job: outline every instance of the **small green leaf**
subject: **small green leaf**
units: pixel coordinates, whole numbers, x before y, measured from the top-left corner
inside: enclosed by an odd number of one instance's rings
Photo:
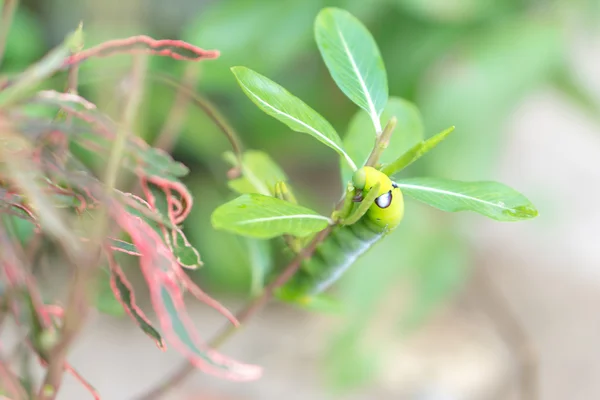
[[[181,227],[174,226],[171,232],[167,233],[168,239],[165,236],[166,243],[173,253],[173,254],[180,265],[188,269],[196,269],[203,265],[199,253],[194,246],[191,245]],[[163,216],[169,216],[169,207],[165,191],[160,187],[150,183],[149,188],[156,210]],[[153,224],[148,224],[158,233],[164,236],[165,232],[160,227]]]
[[[331,220],[311,210],[273,197],[256,194],[246,194],[217,208],[212,215],[213,228],[226,230],[240,235],[257,238],[267,239],[287,234],[300,237],[304,237],[325,229]]]
[[[375,40],[364,25],[347,11],[335,8],[326,8],[319,13],[315,22],[315,37],[322,56],[335,82],[348,98],[367,112],[378,134],[382,133],[382,127],[379,118],[388,100],[388,93],[387,78],[384,64]]]
[[[116,301],[120,302],[121,309],[126,311],[143,332],[153,340],[159,348],[165,348],[165,344],[161,335],[152,325],[144,313],[138,306],[136,303],[135,294],[130,283],[118,265],[111,259],[113,265],[111,269],[110,283],[113,294]],[[116,304],[111,306],[116,308]]]
[[[250,293],[252,296],[256,296],[260,294],[264,286],[266,276],[271,272],[273,265],[273,260],[271,256],[269,241],[247,238],[245,242],[248,251],[248,255],[251,272],[251,282]]]
[[[511,188],[501,183],[488,181],[470,182],[457,181],[439,178],[424,177],[426,178],[414,178],[402,180],[398,183],[403,193],[438,209],[449,212],[466,211],[473,211],[499,221],[516,221],[534,218],[539,214],[532,203],[523,195]]]
[[[140,157],[144,163],[143,169],[147,174],[152,175],[169,178],[174,177],[183,177],[189,173],[189,169],[183,164],[172,159],[170,155],[162,150],[150,147],[140,152]]]
[[[229,181],[228,183],[231,189],[241,194],[250,193],[258,193],[266,195],[272,195],[276,183],[282,181],[287,181],[287,177],[285,173],[267,153],[260,151],[250,150],[243,153],[241,169],[243,177]],[[238,162],[232,153],[226,153],[225,157],[236,167]]]
[[[281,86],[267,78],[245,67],[238,66],[231,68],[240,86],[247,96],[264,112],[282,122],[295,131],[309,134],[333,149],[345,158],[351,168],[356,169],[354,162],[343,149],[339,135],[327,120],[301,100],[293,95]]]
[[[176,241],[170,245],[173,254],[180,265],[188,269],[196,269],[203,265],[199,253],[196,248],[192,246],[181,229],[177,229],[173,232]]]
[[[211,357],[205,355],[203,349],[199,349],[193,338],[190,334],[189,330],[184,321],[180,315],[178,308],[171,294],[166,287],[162,287],[161,292],[161,296],[167,316],[173,332],[177,337],[191,352],[200,357],[207,362],[212,363]]]
[[[98,276],[96,282],[96,301],[95,303],[96,309],[102,313],[114,316],[123,316],[125,313],[123,306],[115,297],[110,284],[111,278],[108,272],[103,270]]]
[[[400,171],[417,160],[425,154],[434,148],[452,132],[454,131],[455,127],[451,127],[424,141],[422,141],[414,146],[394,161],[382,167],[381,171],[387,175],[390,176]]]
[[[110,245],[112,250],[121,252],[126,254],[133,255],[139,255],[140,253],[136,246],[132,243],[122,240],[114,238],[109,238]]]
[[[416,144],[422,141],[424,129],[420,112],[413,103],[398,97],[391,97],[386,105],[379,119],[384,126],[392,117],[396,117],[397,123],[388,146],[380,158],[380,162],[385,163],[391,162],[400,154],[407,152]],[[375,143],[375,131],[368,115],[365,111],[359,110],[350,122],[348,130],[343,139],[343,145],[354,162],[359,166],[364,166]],[[342,163],[342,176],[344,184],[351,180],[352,171]]]

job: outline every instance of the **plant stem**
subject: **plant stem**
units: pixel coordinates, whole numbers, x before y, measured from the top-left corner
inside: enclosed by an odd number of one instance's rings
[[[185,96],[190,99],[192,103],[203,111],[215,124],[227,138],[237,159],[239,164],[241,165],[243,148],[241,141],[235,130],[228,124],[226,120],[214,106],[209,101],[198,94],[190,87],[184,86],[170,77],[164,74],[150,74],[148,77],[153,80],[166,84],[177,89],[178,89],[178,95]],[[158,138],[157,141],[162,139]]]
[[[16,9],[18,5],[19,0],[5,0],[3,7],[0,13],[0,66],[2,63],[5,49],[9,31],[11,26],[12,18]]]
[[[241,327],[237,328],[232,325],[229,325],[214,337],[209,343],[211,347],[216,348],[220,346],[228,340],[231,336],[237,332],[256,314],[264,307],[273,296],[275,290],[285,284],[298,270],[301,266],[303,260],[311,256],[314,252],[319,243],[326,239],[332,229],[332,225],[317,234],[311,242],[291,261],[280,275],[266,287],[260,296],[248,304],[236,315]],[[186,379],[196,368],[187,361],[177,371],[158,386],[137,398],[139,400],[155,400]]]
[[[163,127],[154,143],[154,147],[170,152],[174,146],[184,123],[184,119],[187,114],[187,107],[190,100],[189,92],[192,92],[198,81],[200,74],[200,68],[195,64],[190,63],[185,69],[182,80],[181,85],[178,89],[170,112]]]
[[[375,166],[378,162],[384,150],[388,147],[391,136],[394,130],[397,123],[397,117],[392,117],[388,122],[384,129],[382,135],[378,136],[373,150],[370,155],[366,163],[367,166]]]
[[[79,64],[75,63],[70,65],[68,71],[67,84],[67,88],[66,92],[72,94],[78,94],[78,78]],[[72,50],[72,54],[75,54],[83,49],[83,40],[81,40],[81,46]],[[83,27],[83,23],[81,22],[78,27],[78,31],[82,36]]]
[[[67,78],[67,86],[65,92],[69,94],[78,95],[78,84],[79,64],[75,63],[69,66]],[[68,151],[69,139],[67,135],[61,135],[57,140],[57,144],[62,152],[66,153]],[[58,118],[63,115],[65,116],[65,121],[69,124],[71,123],[73,116],[69,113],[65,112],[64,109],[60,109],[57,115],[57,119]],[[83,48],[83,38],[81,41],[81,45],[76,48],[73,48],[71,54],[73,55],[82,50]],[[80,23],[78,29],[82,36],[83,25],[84,24]]]
[[[147,57],[140,55],[135,55],[133,59],[133,67],[131,75],[131,88],[130,95],[125,105],[122,117],[122,127],[119,131],[113,144],[107,163],[107,167],[104,180],[107,188],[110,191],[115,188],[122,158],[130,131],[142,98],[143,84],[145,74]]]

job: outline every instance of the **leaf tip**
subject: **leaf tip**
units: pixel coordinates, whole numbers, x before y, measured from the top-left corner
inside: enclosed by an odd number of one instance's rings
[[[68,38],[66,43],[71,52],[75,53],[80,51],[83,49],[84,43],[83,23],[81,20],[77,28]]]
[[[231,70],[233,74],[237,76],[237,73],[248,68],[241,66],[232,66],[234,67],[230,67],[230,71]]]
[[[532,219],[538,216],[539,214],[538,210],[531,204],[519,206],[506,210],[503,213],[508,216],[513,217],[517,220],[525,220]]]

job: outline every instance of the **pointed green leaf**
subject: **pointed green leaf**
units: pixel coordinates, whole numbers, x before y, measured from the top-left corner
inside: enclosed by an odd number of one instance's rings
[[[382,167],[381,171],[387,175],[390,176],[400,171],[417,160],[438,145],[442,141],[452,132],[454,131],[455,127],[451,127],[424,141],[422,141],[411,148],[394,161]]]
[[[295,131],[309,134],[333,149],[346,159],[351,168],[355,170],[356,166],[342,147],[341,140],[335,130],[327,120],[301,100],[273,81],[245,67],[238,66],[231,69],[245,94],[264,112],[282,122]]]
[[[110,277],[110,285],[115,299],[120,302],[122,307],[130,316],[146,335],[153,339],[157,346],[164,349],[165,345],[161,335],[153,326],[142,310],[138,307],[133,289],[131,284],[127,279],[123,272],[111,257],[110,261],[114,264],[111,266]]]
[[[136,246],[132,243],[122,240],[114,238],[108,238],[112,250],[121,252],[126,254],[133,255],[140,255],[140,253]]]
[[[257,238],[267,239],[286,234],[303,237],[325,229],[331,220],[311,210],[273,197],[256,194],[246,194],[217,208],[212,215],[213,228],[226,230],[240,235]]]
[[[326,8],[321,11],[315,20],[315,37],[323,59],[336,83],[346,96],[368,113],[377,132],[381,134],[382,128],[379,118],[388,100],[388,93],[387,78],[384,64],[378,48],[373,38],[364,25],[347,11],[334,8]]]
[[[267,153],[260,151],[250,150],[243,153],[241,169],[243,177],[229,181],[228,184],[231,189],[241,194],[250,193],[258,193],[266,195],[272,195],[276,182],[287,181],[287,177],[283,170],[277,164]],[[237,160],[232,153],[226,153],[225,157],[235,166],[237,166]]]
[[[523,195],[511,188],[501,183],[488,181],[470,182],[457,181],[439,178],[424,177],[426,178],[414,178],[402,180],[398,183],[403,193],[438,209],[449,212],[466,211],[473,211],[499,221],[516,221],[534,218],[539,214],[532,203]]]
[[[188,240],[182,230],[179,228],[172,232],[172,235],[175,235],[175,242],[168,246],[173,250],[173,254],[180,265],[188,269],[196,269],[203,265],[198,251]]]
[[[393,161],[398,155],[410,150],[416,144],[422,141],[424,128],[420,112],[413,103],[398,97],[391,97],[381,114],[380,121],[384,125],[394,116],[397,120],[397,124],[388,146],[379,160],[385,164]],[[343,146],[357,166],[364,166],[375,143],[375,132],[368,114],[361,109],[355,115],[350,122],[348,130],[343,139]],[[342,164],[342,177],[344,185],[351,179],[352,173],[346,165]]]
[[[203,265],[199,253],[194,246],[191,245],[181,227],[174,226],[169,233],[160,227],[150,224],[157,233],[165,236],[166,243],[181,266],[188,269],[196,269]],[[165,191],[161,187],[151,184],[148,187],[157,211],[164,216],[169,216],[169,207]]]

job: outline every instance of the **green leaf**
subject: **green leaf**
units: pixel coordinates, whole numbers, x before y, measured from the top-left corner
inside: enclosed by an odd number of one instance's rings
[[[336,131],[327,120],[301,100],[293,95],[281,86],[267,78],[245,67],[238,66],[231,69],[244,93],[264,112],[282,122],[295,131],[309,134],[333,149],[345,158],[351,168],[356,169],[355,164],[342,147],[341,140]]]
[[[407,152],[416,144],[422,141],[424,129],[420,112],[413,103],[398,97],[391,97],[381,114],[380,121],[384,125],[393,117],[397,117],[397,124],[388,146],[380,158],[380,162],[385,163],[391,162],[400,154]],[[364,166],[375,143],[375,131],[366,112],[359,110],[350,122],[348,130],[343,139],[343,145],[354,162],[359,166]],[[342,163],[342,178],[344,184],[351,179],[352,171]]]
[[[115,297],[110,284],[111,278],[108,272],[103,270],[98,276],[96,282],[96,299],[95,303],[96,309],[102,313],[114,316],[123,316],[125,313],[123,306]]]
[[[422,141],[414,146],[397,159],[381,168],[381,171],[387,175],[390,176],[400,171],[417,160],[438,145],[442,141],[452,132],[454,131],[455,127],[451,127],[424,141]]]
[[[250,193],[258,193],[266,195],[273,195],[273,190],[276,183],[282,181],[287,182],[287,177],[285,173],[267,153],[260,151],[250,150],[243,153],[241,169],[243,177],[229,181],[228,184],[231,189],[241,194]],[[235,166],[237,166],[237,161],[233,154],[229,152],[225,156]]]
[[[473,211],[499,221],[518,221],[536,217],[538,212],[532,203],[523,195],[511,188],[501,183],[484,181],[474,182],[457,181],[440,178],[418,178],[404,179],[398,183],[403,193],[438,209],[449,212],[466,211]]]
[[[335,82],[348,98],[368,113],[377,132],[381,134],[382,128],[379,118],[387,102],[388,96],[387,78],[384,64],[375,41],[364,25],[347,11],[334,8],[326,8],[319,13],[315,22],[315,37],[322,56]]]
[[[239,178],[228,181],[228,187],[233,191],[239,194],[256,193],[262,193],[244,177]]]
[[[156,148],[148,147],[148,148],[140,152],[140,157],[144,163],[143,167],[145,172],[150,175],[154,175],[169,178],[176,177],[183,177],[189,173],[189,169],[183,164],[172,159],[170,155],[162,150]]]
[[[176,229],[173,233],[175,236],[175,243],[170,244],[170,247],[175,257],[179,264],[188,269],[196,269],[203,265],[199,253],[195,247],[190,243],[181,229]]]
[[[196,269],[203,265],[199,253],[194,246],[193,247],[180,227],[174,226],[171,232],[165,233],[170,237],[166,242],[179,264],[188,269]],[[148,187],[153,198],[154,204],[160,215],[165,216],[168,220],[169,208],[165,191],[160,187],[151,183]],[[156,232],[164,236],[165,232],[158,226],[154,226],[154,224],[150,224]]]
[[[271,271],[273,267],[273,260],[271,256],[269,241],[246,238],[245,243],[248,251],[248,255],[251,272],[251,279],[250,294],[253,296],[259,295],[264,287],[266,277]]]
[[[137,306],[134,292],[130,283],[118,265],[114,264],[111,270],[111,277],[110,284],[116,300],[121,303],[121,309],[124,309],[145,334],[153,340],[160,349],[165,347],[163,339],[161,335],[152,325],[141,309]]]
[[[257,238],[267,239],[287,234],[300,237],[304,237],[325,229],[330,222],[329,218],[320,215],[310,209],[268,196],[257,194],[246,194],[217,208],[212,215],[213,228],[226,230],[240,235]]]
[[[136,246],[132,243],[122,240],[114,238],[108,238],[112,250],[121,252],[126,254],[133,255],[139,255],[140,253]]]

